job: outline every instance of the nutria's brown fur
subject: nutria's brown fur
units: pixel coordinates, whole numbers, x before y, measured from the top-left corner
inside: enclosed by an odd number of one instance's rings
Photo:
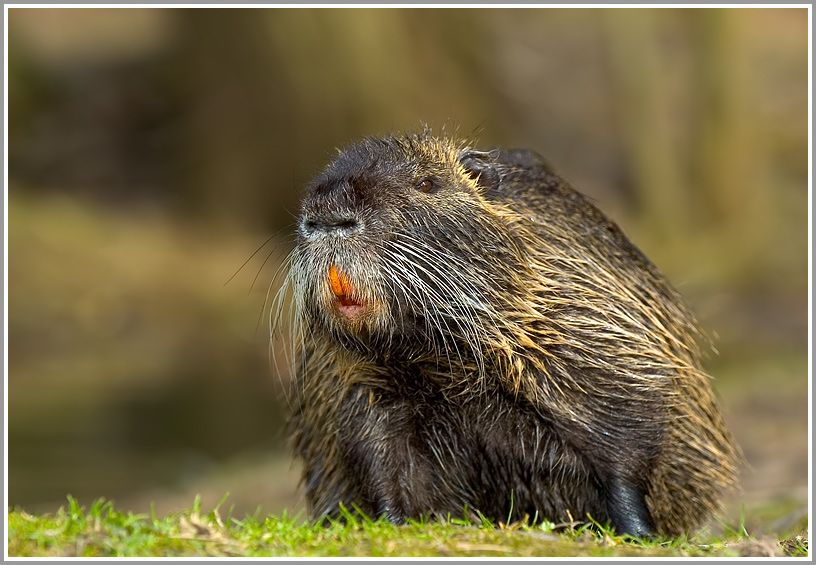
[[[725,426],[700,359],[696,322],[681,298],[651,262],[606,217],[533,154],[526,151],[482,151],[428,134],[365,140],[341,153],[311,185],[304,198],[288,282],[295,294],[296,383],[291,423],[293,452],[303,462],[306,497],[313,517],[338,516],[340,504],[399,522],[424,515],[461,517],[466,508],[498,521],[538,518],[558,522],[591,518],[633,535],[680,534],[701,525],[721,504],[726,491],[735,486],[740,455]]]

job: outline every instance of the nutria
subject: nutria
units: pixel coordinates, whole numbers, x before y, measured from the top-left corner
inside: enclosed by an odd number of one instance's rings
[[[291,427],[293,453],[303,462],[303,483],[310,513],[316,518],[341,516],[341,506],[398,523],[427,516],[460,517],[469,510],[493,520],[595,521],[631,535],[678,535],[697,527],[722,507],[724,496],[736,483],[739,452],[726,428],[701,362],[701,335],[690,309],[655,266],[590,201],[564,181],[537,154],[522,150],[475,150],[460,142],[427,133],[367,139],[343,151],[307,188],[297,226],[297,242],[286,283],[294,291],[296,357]]]

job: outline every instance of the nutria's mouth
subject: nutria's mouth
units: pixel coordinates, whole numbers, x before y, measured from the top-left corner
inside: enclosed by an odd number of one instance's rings
[[[362,317],[366,310],[366,304],[354,296],[357,294],[347,275],[340,270],[335,265],[331,265],[329,269],[329,281],[331,289],[335,297],[334,306],[337,311],[340,315],[353,322]]]

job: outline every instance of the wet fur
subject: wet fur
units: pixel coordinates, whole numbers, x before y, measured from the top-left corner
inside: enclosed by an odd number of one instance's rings
[[[680,534],[700,525],[721,507],[724,494],[736,484],[739,454],[722,420],[706,374],[701,370],[698,329],[682,299],[648,259],[605,216],[532,153],[525,151],[475,151],[463,143],[426,134],[368,139],[342,152],[308,188],[301,212],[297,243],[286,285],[294,291],[296,368],[291,426],[293,452],[304,464],[303,484],[312,516],[338,516],[340,504],[398,522],[428,514],[461,516],[466,507],[500,521],[538,517],[558,522],[591,518],[635,535]],[[347,275],[367,313],[354,321],[338,315],[326,273],[333,263]],[[435,187],[429,194],[417,188],[425,178]]]

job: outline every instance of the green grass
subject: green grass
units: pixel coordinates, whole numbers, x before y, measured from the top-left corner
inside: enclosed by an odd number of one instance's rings
[[[204,513],[197,498],[190,509],[161,518],[118,511],[111,502],[99,499],[86,511],[69,495],[67,509],[63,507],[56,514],[36,516],[15,509],[8,512],[8,556],[15,556],[344,556],[608,556],[643,557],[783,555],[808,556],[807,533],[784,540],[755,538],[746,531],[744,525],[725,529],[725,533],[717,538],[689,538],[641,541],[616,535],[597,523],[554,531],[552,525],[474,523],[467,520],[450,519],[444,522],[413,522],[405,527],[347,512],[344,520],[317,526],[310,525],[298,516],[247,516],[241,519],[221,515],[220,506]]]

